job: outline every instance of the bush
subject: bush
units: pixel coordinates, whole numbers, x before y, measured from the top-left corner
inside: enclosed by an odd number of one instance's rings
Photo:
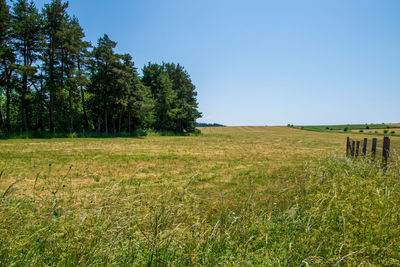
[[[389,133],[394,134],[395,134],[395,131],[392,131]]]
[[[382,132],[385,134],[389,133],[388,132],[388,130],[386,129]]]
[[[192,134],[192,135],[197,136],[201,135],[202,134],[201,130],[196,128]]]
[[[366,129],[370,129],[370,127],[368,125],[364,128]]]
[[[350,129],[347,127],[346,127],[344,128],[344,132],[346,132]]]
[[[361,128],[359,132],[362,133],[365,131],[362,129]]]

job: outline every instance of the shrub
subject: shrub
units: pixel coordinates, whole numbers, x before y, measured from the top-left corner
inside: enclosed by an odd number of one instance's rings
[[[386,129],[382,132],[385,134],[389,133],[388,132],[388,130]]]
[[[366,129],[370,129],[370,127],[368,125],[364,128]]]
[[[192,134],[192,135],[197,136],[201,135],[202,134],[201,130],[196,128]]]
[[[361,128],[359,132],[362,133],[365,131],[362,129]]]
[[[345,127],[344,130],[344,132],[347,132],[349,130],[348,127]]]

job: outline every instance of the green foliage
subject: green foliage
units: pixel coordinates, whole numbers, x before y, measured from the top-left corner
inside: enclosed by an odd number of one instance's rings
[[[196,126],[196,119],[200,117],[196,100],[197,94],[188,74],[180,64],[165,63],[161,66],[155,65],[161,71],[146,77],[140,78],[130,54],[115,54],[116,42],[111,40],[106,34],[99,39],[97,46],[90,51],[91,45],[84,41],[85,34],[76,17],[71,17],[67,12],[68,2],[61,0],[53,0],[46,4],[40,14],[32,0],[13,0],[12,15],[5,0],[0,0],[0,88],[6,97],[1,99],[0,111],[5,113],[5,121],[0,117],[0,129],[4,135],[27,132],[71,133],[82,130],[109,133],[131,132],[150,128],[158,131],[193,132]]]
[[[178,133],[189,132],[194,132],[196,125],[196,119],[202,116],[197,110],[198,105],[196,101],[196,96],[195,87],[192,83],[188,74],[183,68],[182,66],[169,63],[164,63],[161,65],[148,63],[148,65],[143,68],[143,74],[142,81],[144,85],[150,88],[152,96],[155,102],[155,129],[159,131],[174,131]]]

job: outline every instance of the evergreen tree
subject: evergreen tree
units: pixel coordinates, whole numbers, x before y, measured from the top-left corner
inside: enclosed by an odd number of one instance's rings
[[[198,110],[198,104],[196,99],[197,93],[188,73],[184,69],[182,66],[171,63],[164,63],[163,66],[172,82],[172,88],[178,97],[174,103],[174,107],[177,111],[175,119],[176,128],[176,132],[181,132],[185,131],[190,132],[194,131],[196,124],[196,119],[200,118],[201,114]]]
[[[60,0],[53,0],[50,4],[46,4],[43,12],[44,14],[44,30],[46,41],[45,53],[43,54],[44,68],[46,76],[46,86],[50,99],[49,107],[50,123],[50,132],[55,132],[56,114],[55,106],[62,107],[63,105],[62,98],[58,102],[57,97],[61,97],[63,82],[62,48],[63,44],[63,28],[66,25],[69,18],[66,10],[68,7],[68,3],[64,3]]]
[[[12,47],[11,38],[11,17],[8,6],[5,0],[0,0],[0,84],[1,94],[5,90],[6,98],[6,122],[4,128],[4,118],[1,104],[2,100],[0,100],[0,123],[4,130],[10,133],[11,129],[11,98],[13,86],[13,80],[15,68],[15,55],[14,51]]]
[[[89,51],[90,43],[84,41],[84,33],[77,18],[69,16],[67,12],[68,3],[61,0],[54,0],[45,5],[40,15],[32,0],[13,0],[12,15],[5,0],[0,1],[0,128],[9,133],[21,130],[47,130],[51,133],[84,130],[89,131],[95,129],[99,132],[118,132],[152,128],[159,131],[192,132],[195,128],[197,118],[201,116],[197,109],[196,92],[188,74],[182,66],[170,63],[156,64],[149,64],[143,68],[143,77],[139,76],[132,58],[129,54],[117,54],[114,50],[117,44],[106,35],[99,39],[96,47]],[[3,103],[5,103],[6,121],[3,115]],[[5,95],[5,101],[1,99]]]
[[[182,66],[169,63],[164,63],[161,65],[153,64],[149,64],[143,68],[143,84],[151,88],[152,96],[156,103],[155,106],[155,111],[156,117],[154,127],[157,130],[162,130],[173,131],[181,133],[185,131],[190,132],[194,131],[196,124],[196,119],[201,117],[201,113],[197,111],[198,105],[196,99],[197,94],[188,74]]]
[[[174,101],[176,101],[177,96],[172,87],[173,84],[163,67],[157,64],[153,64],[149,63],[148,65],[144,67],[142,71],[143,73],[142,81],[144,85],[149,87],[151,90],[152,97],[155,102],[155,106],[154,110],[155,114],[155,120],[154,127],[156,130],[169,131],[175,131],[175,124],[174,122],[176,117],[177,111],[173,106]]]
[[[92,94],[89,102],[93,113],[97,118],[97,132],[101,131],[103,124],[104,126],[104,132],[108,134],[109,128],[108,120],[109,116],[109,111],[112,107],[115,96],[115,91],[114,93],[116,78],[115,74],[117,70],[115,67],[118,63],[118,57],[115,53],[114,50],[116,43],[109,38],[107,34],[98,40],[98,46],[93,48],[90,69],[91,72],[90,83],[88,87],[88,92]]]
[[[13,7],[12,26],[12,33],[14,48],[17,54],[17,71],[20,77],[20,86],[16,87],[20,98],[20,112],[23,130],[28,130],[30,127],[30,123],[31,99],[32,97],[30,88],[32,85],[34,77],[38,68],[35,63],[39,56],[42,46],[42,38],[41,17],[32,1],[24,0],[18,0]]]
[[[60,35],[62,39],[62,45],[61,49],[62,59],[62,71],[64,84],[63,87],[68,91],[68,112],[69,128],[70,132],[74,132],[74,121],[79,119],[78,111],[78,106],[80,106],[79,99],[80,101],[79,88],[83,90],[81,86],[83,86],[81,67],[81,57],[88,45],[87,42],[83,41],[84,36],[83,30],[79,24],[78,18],[74,18],[66,20],[65,21]]]
[[[119,132],[121,128],[122,116],[124,112],[128,114],[128,124],[126,128],[130,133],[132,128],[136,130],[140,128],[146,128],[151,126],[153,122],[153,111],[154,103],[151,97],[150,89],[142,84],[136,68],[134,67],[134,63],[131,56],[129,54],[121,56],[123,63],[121,81],[121,88],[124,88],[122,98],[118,100],[121,105],[119,124]]]

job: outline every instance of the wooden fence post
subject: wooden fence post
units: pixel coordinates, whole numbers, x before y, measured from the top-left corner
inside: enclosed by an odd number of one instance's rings
[[[367,143],[368,139],[366,138],[364,138],[363,143],[363,147],[362,152],[363,156],[366,156],[367,148]]]
[[[350,137],[347,137],[346,150],[346,157],[349,157],[350,155],[351,146],[350,143]]]
[[[355,149],[355,141],[352,141],[351,152],[351,157],[354,157]]]
[[[356,150],[355,157],[358,157],[359,155],[360,141],[357,141],[356,144]]]
[[[376,155],[377,139],[377,138],[373,138],[372,141],[372,148],[371,155],[374,159]]]
[[[389,137],[384,137],[383,144],[383,149],[382,154],[384,162],[387,163],[389,155],[390,149],[390,141]]]

